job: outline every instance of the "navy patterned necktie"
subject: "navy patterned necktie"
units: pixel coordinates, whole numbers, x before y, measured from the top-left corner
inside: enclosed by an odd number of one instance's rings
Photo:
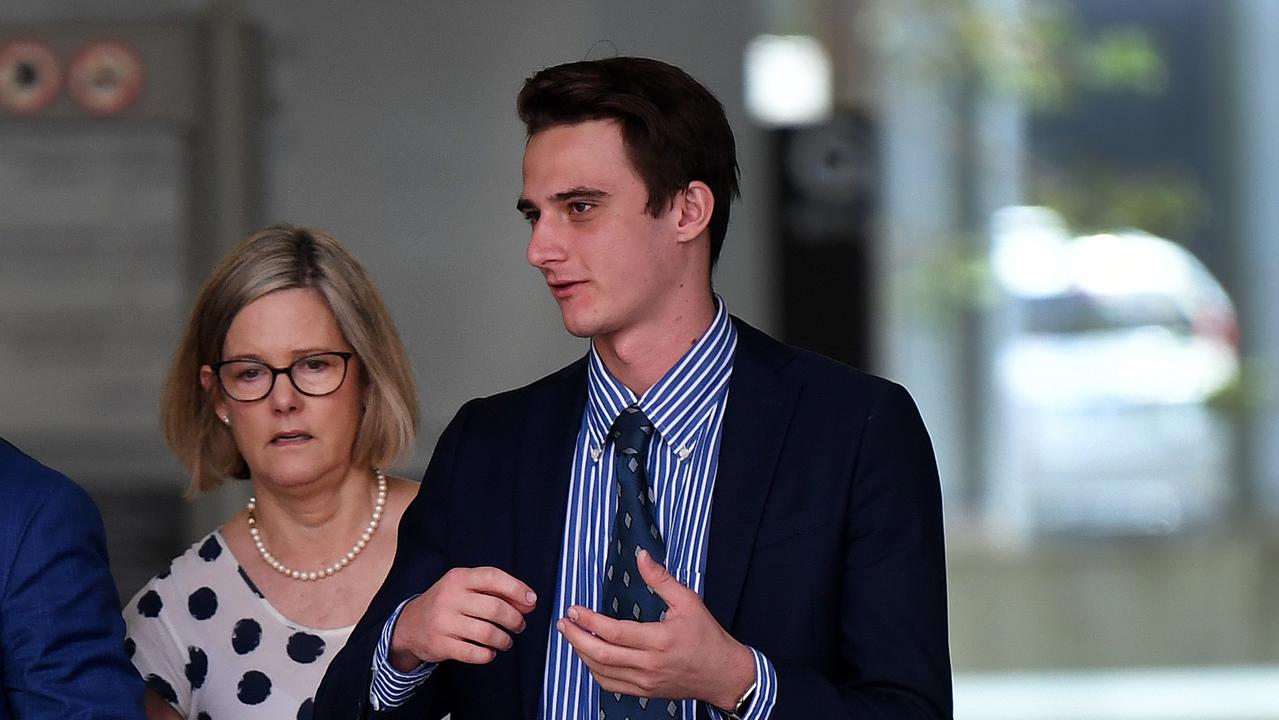
[[[637,566],[637,553],[645,549],[660,565],[665,563],[665,544],[657,527],[653,496],[646,473],[647,452],[654,433],[653,425],[637,406],[629,406],[621,412],[609,433],[614,445],[618,500],[605,569],[603,601],[605,615],[619,619],[642,622],[661,621],[667,608],[665,602],[643,582]],[[678,703],[664,699],[635,697],[601,690],[601,720],[638,720],[655,719],[668,720],[679,716]]]

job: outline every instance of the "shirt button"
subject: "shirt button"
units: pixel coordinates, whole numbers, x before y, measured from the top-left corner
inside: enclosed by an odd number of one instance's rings
[[[589,450],[592,461],[599,461],[602,454],[602,448],[595,447]]]
[[[684,446],[679,448],[676,452],[680,460],[686,460],[692,451],[689,447]]]

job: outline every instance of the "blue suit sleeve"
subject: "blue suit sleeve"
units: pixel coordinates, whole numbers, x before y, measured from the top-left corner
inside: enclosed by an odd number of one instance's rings
[[[26,514],[15,519],[22,525],[14,534],[15,544],[0,603],[0,642],[5,699],[16,717],[58,717],[62,720],[143,719],[142,683],[124,653],[124,625],[114,584],[110,574],[101,517],[89,496],[76,485],[57,475],[51,479],[32,478],[30,482],[47,482],[48,492],[37,500]]]

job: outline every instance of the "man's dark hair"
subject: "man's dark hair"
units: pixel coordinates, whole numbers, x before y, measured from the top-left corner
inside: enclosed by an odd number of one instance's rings
[[[734,137],[720,102],[703,86],[679,68],[657,60],[636,57],[617,57],[569,63],[543,69],[526,80],[517,100],[518,113],[530,137],[547,128],[596,120],[617,120],[628,156],[648,191],[647,211],[656,218],[668,209],[676,194],[697,179],[707,184],[716,200],[709,225],[712,267],[717,261],[728,226],[731,201],[740,194]]]

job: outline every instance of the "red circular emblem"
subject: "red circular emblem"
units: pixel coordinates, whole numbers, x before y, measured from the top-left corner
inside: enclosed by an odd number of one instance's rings
[[[75,54],[70,63],[68,71],[68,90],[71,97],[82,110],[91,115],[102,117],[115,115],[127,109],[137,100],[143,90],[144,70],[140,57],[132,48],[122,42],[111,40],[89,42]]]
[[[28,38],[16,38],[0,44],[0,107],[15,115],[33,115],[47,108],[56,98],[62,84],[62,71],[60,62],[52,50],[43,42]]]

